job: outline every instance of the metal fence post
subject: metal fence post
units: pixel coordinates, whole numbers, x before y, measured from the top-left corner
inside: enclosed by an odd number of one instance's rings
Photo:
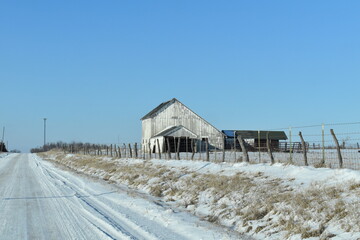
[[[261,163],[261,157],[260,142],[260,130],[258,130],[258,149],[259,163]]]
[[[234,136],[234,162],[236,162],[237,161],[236,156],[236,131],[233,132]]]
[[[289,154],[290,152],[290,163],[292,163],[292,152],[293,148],[292,143],[292,128],[290,125],[289,130],[289,141],[290,147],[289,150],[290,148]]]
[[[322,125],[322,160],[321,165],[325,165],[325,136],[324,132],[325,130],[325,126],[323,122]]]

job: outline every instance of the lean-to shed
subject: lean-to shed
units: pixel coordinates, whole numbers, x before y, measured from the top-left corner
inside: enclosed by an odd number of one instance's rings
[[[284,131],[267,131],[245,130],[222,130],[226,137],[225,144],[225,149],[233,149],[234,147],[237,149],[241,149],[239,144],[237,140],[237,136],[241,135],[244,140],[247,147],[248,151],[254,150],[258,150],[266,147],[266,142],[268,137],[272,147],[277,151],[280,147],[280,140],[286,140],[288,139]]]
[[[141,118],[142,124],[142,141],[145,151],[149,151],[149,146],[152,152],[158,151],[158,145],[163,153],[168,150],[168,145],[170,145],[170,151],[174,152],[179,142],[180,148],[180,152],[191,151],[192,149],[191,143],[193,142],[197,148],[204,148],[205,141],[207,140],[210,148],[223,148],[223,142],[224,134],[186,106],[175,98],[162,103],[147,114]]]

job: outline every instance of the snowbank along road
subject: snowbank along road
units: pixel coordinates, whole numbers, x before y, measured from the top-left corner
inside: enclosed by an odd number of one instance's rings
[[[114,187],[97,182],[88,179],[57,168],[32,154],[11,154],[0,158],[0,229],[1,239],[168,239],[239,239],[239,236],[235,236],[231,233],[217,229],[211,228],[196,218],[186,213],[176,212],[143,199],[134,198]]]

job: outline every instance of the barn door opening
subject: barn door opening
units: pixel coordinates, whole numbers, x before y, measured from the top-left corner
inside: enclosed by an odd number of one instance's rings
[[[179,152],[192,152],[191,139],[192,138],[182,137],[165,137],[165,152],[167,152],[169,148],[167,142],[169,141],[170,148],[170,152],[174,153],[177,152],[178,143],[180,140],[180,145]]]

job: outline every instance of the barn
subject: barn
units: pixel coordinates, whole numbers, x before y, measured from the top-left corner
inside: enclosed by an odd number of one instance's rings
[[[267,150],[267,137],[270,141],[271,147],[275,150],[280,150],[282,147],[279,140],[287,140],[287,137],[284,131],[265,131],[243,130],[222,130],[222,131],[226,137],[225,142],[225,149],[234,149],[234,145],[236,149],[241,149],[239,144],[237,140],[236,141],[237,136],[241,135],[244,140],[247,150],[250,151]]]
[[[170,145],[170,152],[175,152],[175,147],[179,145],[180,152],[192,151],[192,142],[198,150],[205,149],[205,143],[208,142],[209,148],[223,148],[224,134],[185,105],[175,98],[162,103],[141,118],[142,124],[142,141],[145,151],[157,152],[159,147],[162,152],[167,152]]]

